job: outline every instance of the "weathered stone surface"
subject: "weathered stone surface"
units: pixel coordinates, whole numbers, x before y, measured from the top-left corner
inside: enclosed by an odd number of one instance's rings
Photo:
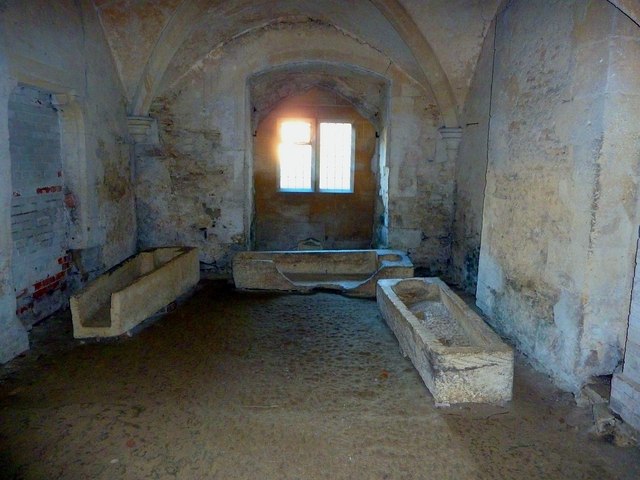
[[[513,377],[513,350],[507,345],[439,278],[413,278],[402,280],[379,280],[377,288],[377,301],[384,318],[397,337],[402,351],[409,357],[438,404],[450,404],[472,402],[500,403],[511,400]]]
[[[236,288],[251,290],[273,290],[299,292],[309,292],[315,289],[334,290],[352,296],[373,298],[376,294],[376,283],[379,279],[390,278],[405,278],[413,276],[414,269],[410,260],[403,252],[390,250],[319,250],[317,251],[298,251],[242,252],[236,255],[233,262],[233,274]]]
[[[640,147],[636,125],[638,97],[629,92],[639,92],[637,62],[620,61],[638,57],[637,48],[640,30],[607,1],[560,1],[530,2],[515,0],[497,20],[496,48],[488,159],[477,294],[478,303],[495,329],[512,340],[539,368],[551,374],[560,385],[575,392],[593,376],[611,374],[619,364],[624,348],[638,224],[637,176]]]
[[[140,253],[96,279],[70,299],[73,320],[74,334],[75,338],[116,336],[125,333],[192,288],[199,282],[200,274],[197,250],[193,248],[166,247]]]

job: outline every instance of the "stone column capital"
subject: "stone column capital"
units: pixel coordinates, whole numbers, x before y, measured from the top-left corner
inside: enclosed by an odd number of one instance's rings
[[[128,116],[127,120],[129,132],[136,144],[143,144],[154,143],[151,139],[151,132],[155,122],[154,118],[147,116]]]
[[[446,145],[447,154],[449,161],[455,161],[457,156],[458,150],[462,137],[463,129],[458,127],[454,128],[443,127],[439,129],[439,132]]]

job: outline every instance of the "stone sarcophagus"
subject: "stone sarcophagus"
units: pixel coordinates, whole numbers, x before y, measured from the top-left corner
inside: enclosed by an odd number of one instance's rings
[[[128,331],[188,291],[198,283],[200,276],[198,253],[197,249],[184,247],[165,247],[142,252],[130,258],[94,280],[70,299],[74,334],[75,338],[118,336]]]
[[[407,279],[379,280],[377,288],[377,303],[387,323],[398,339],[402,351],[410,359],[438,404],[449,404],[473,402],[488,403],[501,403],[511,400],[512,394],[514,353],[511,347],[505,344],[477,314],[439,278],[413,278]]]
[[[385,278],[405,278],[413,276],[414,267],[407,255],[403,252],[391,250],[309,250],[307,251],[251,251],[238,253],[233,260],[233,275],[236,288],[246,290],[264,290],[297,292],[306,293],[315,289],[334,290],[351,296],[375,298],[377,280]]]

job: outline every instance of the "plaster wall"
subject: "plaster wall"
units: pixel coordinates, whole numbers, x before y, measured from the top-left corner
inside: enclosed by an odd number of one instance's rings
[[[385,140],[388,175],[389,218],[389,247],[408,250],[415,264],[428,267],[432,272],[444,272],[449,257],[453,202],[453,164],[439,135],[440,116],[432,94],[424,90],[382,53],[332,27],[314,22],[302,23],[297,22],[270,26],[249,33],[215,49],[184,72],[168,71],[168,77],[183,79],[155,99],[151,114],[159,119],[161,148],[145,148],[137,154],[137,208],[140,230],[139,243],[144,248],[173,243],[200,247],[201,259],[215,271],[228,272],[232,255],[250,246],[249,235],[253,212],[253,193],[251,187],[253,172],[251,118],[247,82],[251,75],[287,65],[301,67],[316,62],[330,68],[351,68],[387,79],[390,86],[386,122],[389,127]]]
[[[638,266],[640,259],[637,257],[634,283],[625,350],[623,370],[614,374],[611,387],[610,407],[623,418],[623,420],[640,431],[640,270]]]
[[[25,346],[24,335],[15,328],[15,291],[11,271],[13,241],[10,236],[11,186],[11,159],[7,134],[8,102],[11,94],[19,84],[28,85],[57,95],[59,115],[69,121],[61,122],[64,187],[69,187],[78,218],[74,228],[81,226],[83,230],[71,241],[76,277],[75,286],[134,253],[136,230],[130,163],[130,153],[122,88],[93,4],[86,0],[78,1],[64,0],[53,2],[35,0],[28,2],[8,1],[0,2],[0,122],[0,136],[0,168],[3,185],[0,209],[4,226],[0,230],[0,301],[2,324],[0,334],[0,359],[5,362]],[[76,159],[73,171],[65,170],[65,159]],[[70,181],[79,176],[83,178],[83,186]],[[76,137],[73,142],[68,141],[71,135]]]
[[[637,224],[637,126],[628,120],[638,117],[632,110],[636,98],[620,91],[630,87],[629,62],[616,61],[616,57],[634,54],[636,31],[631,22],[609,3],[601,1],[548,1],[540,2],[513,1],[498,19],[489,155],[477,293],[477,302],[498,330],[512,339],[541,369],[550,373],[564,387],[575,391],[592,375],[611,374],[622,359],[629,307]]]

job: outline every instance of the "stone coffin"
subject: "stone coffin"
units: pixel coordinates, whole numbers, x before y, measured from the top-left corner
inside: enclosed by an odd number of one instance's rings
[[[414,270],[413,265],[405,253],[392,250],[311,250],[308,251],[254,251],[237,253],[233,261],[233,275],[236,288],[246,290],[263,290],[297,292],[307,293],[315,289],[335,290],[348,295],[375,298],[377,280],[387,278],[412,278]]]
[[[198,283],[200,277],[198,253],[196,248],[168,247],[145,251],[128,259],[90,283],[70,299],[73,325],[75,338],[118,336],[128,331],[188,291]]]
[[[377,302],[385,320],[398,339],[403,354],[409,357],[438,404],[450,404],[471,402],[486,403],[502,403],[510,400],[512,396],[514,354],[512,348],[505,344],[475,312],[439,278],[413,278],[409,279],[379,280],[377,288]]]

